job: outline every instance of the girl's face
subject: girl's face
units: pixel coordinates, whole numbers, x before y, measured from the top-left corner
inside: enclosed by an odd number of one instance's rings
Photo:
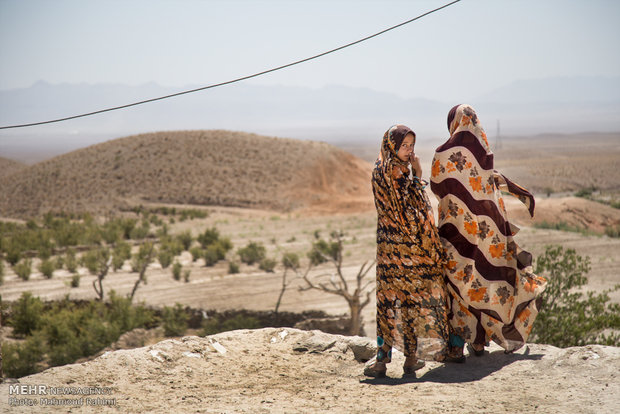
[[[401,161],[407,162],[413,152],[414,144],[415,146],[413,134],[409,133],[404,139],[398,151],[397,156]]]

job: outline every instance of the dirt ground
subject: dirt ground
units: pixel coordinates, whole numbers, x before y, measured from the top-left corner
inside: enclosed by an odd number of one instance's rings
[[[21,379],[19,384],[0,384],[0,411],[17,413],[80,412],[166,413],[175,412],[216,413],[359,413],[382,412],[435,413],[551,413],[612,414],[620,411],[620,348],[597,346],[561,349],[546,345],[529,344],[509,356],[496,346],[491,346],[483,357],[468,357],[466,364],[447,364],[428,362],[414,377],[402,375],[403,355],[396,352],[384,380],[363,377],[363,361],[374,354],[374,341],[369,338],[335,336],[316,331],[301,331],[285,327],[227,332],[203,338],[192,336],[164,341],[148,347],[106,353],[89,362],[58,367]],[[59,390],[74,394],[51,394]],[[17,394],[24,387],[25,394]]]

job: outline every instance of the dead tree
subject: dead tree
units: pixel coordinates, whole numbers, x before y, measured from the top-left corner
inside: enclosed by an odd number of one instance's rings
[[[146,278],[145,276],[148,265],[152,262],[156,253],[154,245],[152,242],[146,242],[140,246],[138,253],[134,256],[133,261],[133,270],[139,273],[139,276],[135,284],[129,297],[131,302],[138,288],[140,283],[143,282],[146,284]]]
[[[297,274],[297,270],[299,269],[299,258],[297,254],[293,253],[287,253],[283,255],[282,262],[283,267],[284,265],[284,271],[282,277],[282,283],[280,292],[276,303],[274,312],[276,316],[277,316],[283,295],[288,287],[294,280],[300,278]],[[295,276],[287,279],[288,273],[290,270],[294,272]]]
[[[327,242],[322,239],[314,243],[311,251],[308,255],[310,259],[308,268],[301,277],[305,281],[305,286],[299,288],[303,291],[313,289],[340,296],[346,300],[349,306],[350,316],[349,335],[360,335],[362,331],[362,309],[370,303],[371,295],[375,288],[368,289],[376,280],[365,280],[366,276],[375,263],[364,262],[357,273],[352,291],[343,274],[342,268],[343,232],[333,232],[331,236],[333,241]],[[309,273],[312,267],[324,262],[331,262],[335,268],[335,273],[328,273],[315,276],[311,279]],[[329,276],[329,281],[324,279]]]

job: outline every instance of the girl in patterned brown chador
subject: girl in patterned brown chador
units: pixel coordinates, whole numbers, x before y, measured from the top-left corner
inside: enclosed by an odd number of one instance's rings
[[[546,280],[532,273],[531,254],[519,248],[513,238],[519,229],[509,222],[501,192],[506,191],[519,198],[533,216],[534,208],[534,198],[528,191],[508,179],[494,169],[493,158],[484,130],[474,109],[468,105],[459,105],[452,108],[448,116],[449,140],[437,149],[432,163],[431,188],[439,200],[439,231],[447,256],[445,267],[446,282],[450,299],[449,322],[456,335],[451,335],[451,345],[461,353],[465,342],[470,344],[475,355],[480,356],[484,354],[484,345],[492,340],[510,352],[522,346],[527,339],[538,311],[537,300],[546,287]]]
[[[375,377],[385,377],[386,363],[391,362],[391,351],[393,347],[403,352],[406,358],[403,369],[405,374],[412,374],[424,365],[423,360],[443,360],[447,351],[448,335],[447,310],[447,296],[443,276],[444,253],[433,219],[432,209],[424,190],[425,184],[421,177],[420,161],[413,151],[416,137],[412,130],[402,125],[394,125],[384,134],[380,155],[375,165],[372,177],[373,190],[378,218],[377,235],[376,297],[377,301],[377,341],[378,348],[376,360],[364,370],[365,375]]]

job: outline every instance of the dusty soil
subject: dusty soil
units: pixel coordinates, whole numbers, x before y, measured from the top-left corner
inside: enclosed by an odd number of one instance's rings
[[[0,409],[4,412],[115,412],[138,413],[150,412],[243,413],[333,412],[340,413],[395,412],[426,413],[567,413],[617,413],[620,408],[620,348],[599,346],[561,349],[545,345],[528,345],[509,356],[496,346],[491,346],[484,357],[468,357],[466,364],[445,364],[430,362],[413,377],[403,377],[401,367],[405,357],[396,352],[385,379],[371,379],[363,376],[363,361],[373,356],[374,344],[370,338],[332,336],[318,331],[267,328],[259,330],[233,331],[203,338],[192,336],[164,341],[148,347],[111,352],[85,363],[58,367],[21,379],[19,384],[0,384]],[[52,388],[67,387],[70,392],[97,391],[103,395],[15,395],[18,385],[34,385],[50,394]],[[37,407],[9,407],[10,397],[20,401],[37,401]],[[68,406],[51,406],[50,401],[69,400]]]

